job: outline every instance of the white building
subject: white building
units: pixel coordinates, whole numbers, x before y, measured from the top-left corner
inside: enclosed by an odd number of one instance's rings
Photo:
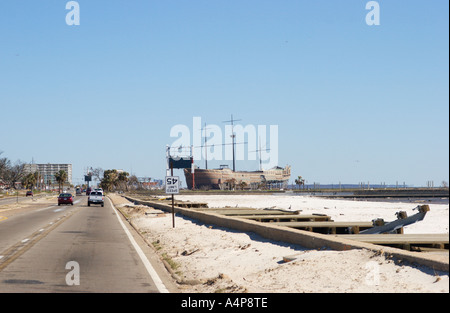
[[[25,164],[25,173],[35,173],[36,171],[40,173],[43,180],[42,183],[46,185],[56,185],[58,184],[54,175],[57,171],[64,170],[67,174],[67,182],[72,185],[72,164],[54,164],[49,163],[45,164]]]

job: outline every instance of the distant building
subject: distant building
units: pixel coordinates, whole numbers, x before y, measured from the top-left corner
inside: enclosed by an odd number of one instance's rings
[[[149,177],[138,177],[138,180],[140,188],[147,189],[159,189],[161,188],[163,184],[163,180],[153,179]]]
[[[53,164],[49,163],[45,164],[30,164],[25,164],[25,173],[32,173],[39,172],[43,180],[42,183],[45,185],[57,185],[58,183],[54,175],[57,171],[64,170],[67,174],[67,182],[72,185],[72,164]]]

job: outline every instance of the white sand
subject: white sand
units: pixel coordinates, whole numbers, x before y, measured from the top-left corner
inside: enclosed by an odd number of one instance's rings
[[[437,272],[425,267],[418,267],[396,262],[388,257],[364,250],[338,251],[326,250],[322,251],[306,249],[299,246],[270,241],[251,233],[244,233],[222,228],[177,216],[175,229],[172,228],[172,219],[170,213],[162,216],[135,214],[133,220],[146,235],[150,242],[159,241],[160,253],[166,253],[178,266],[179,276],[186,280],[195,280],[205,282],[201,284],[180,286],[181,292],[285,292],[289,293],[308,292],[449,292],[449,272]],[[300,210],[304,213],[324,213],[332,216],[335,221],[370,221],[375,218],[383,218],[387,221],[396,219],[395,213],[401,210],[411,215],[416,212],[411,210],[419,204],[333,200],[296,196],[276,195],[252,196],[248,195],[230,196],[206,196],[177,196],[176,200],[185,200],[206,202],[212,207],[238,206],[243,207],[265,208],[275,206],[287,209]],[[449,221],[449,206],[432,204],[431,209],[423,221],[407,227],[404,233],[448,233]],[[283,256],[297,255],[297,259],[291,262],[283,263]]]
[[[334,221],[371,221],[377,218],[382,218],[386,221],[397,220],[395,213],[401,211],[406,211],[409,216],[417,213],[416,207],[421,204],[429,204],[426,202],[415,203],[397,202],[359,201],[327,199],[305,196],[274,195],[256,196],[249,195],[223,196],[205,195],[207,196],[176,196],[177,200],[197,202],[206,202],[211,208],[218,207],[233,206],[257,208],[266,208],[275,206],[283,209],[300,210],[305,214],[319,213],[331,216]],[[430,204],[430,210],[423,221],[405,227],[404,233],[449,233],[449,205],[437,204]]]

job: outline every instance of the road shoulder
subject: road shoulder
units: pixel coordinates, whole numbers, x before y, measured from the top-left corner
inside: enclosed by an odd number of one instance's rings
[[[176,283],[173,278],[170,274],[166,269],[161,259],[153,247],[146,242],[146,241],[136,228],[134,228],[127,218],[120,210],[119,206],[121,197],[117,197],[113,195],[108,195],[108,198],[111,202],[115,211],[119,213],[119,217],[125,226],[132,236],[136,243],[138,245],[149,262],[165,287],[169,293],[178,293],[179,291]]]

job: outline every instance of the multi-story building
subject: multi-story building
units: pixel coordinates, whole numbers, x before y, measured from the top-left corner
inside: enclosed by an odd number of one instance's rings
[[[54,175],[57,171],[64,170],[67,174],[67,182],[72,185],[72,164],[53,164],[49,163],[45,164],[35,164],[25,164],[25,172],[30,173],[39,172],[42,178],[42,183],[45,185],[56,185],[58,184]]]

